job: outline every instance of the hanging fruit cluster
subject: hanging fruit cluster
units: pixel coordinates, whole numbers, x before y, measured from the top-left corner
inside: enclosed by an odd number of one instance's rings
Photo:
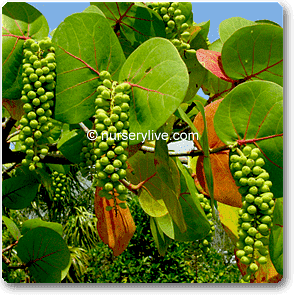
[[[273,184],[269,179],[269,173],[263,167],[265,163],[260,150],[246,145],[242,150],[237,149],[237,154],[230,155],[230,169],[237,185],[240,186],[239,191],[242,196],[242,207],[239,212],[239,226],[238,231],[239,239],[236,245],[238,249],[236,253],[237,258],[239,258],[241,263],[247,265],[247,272],[240,281],[244,283],[249,283],[251,278],[258,270],[260,265],[266,264],[268,260],[267,257],[269,253],[268,249],[270,230],[272,226],[273,210],[275,203],[273,194],[270,190]]]
[[[67,195],[68,189],[68,177],[64,173],[60,173],[56,171],[54,171],[51,176],[52,181],[53,193],[54,197],[53,198],[54,201],[59,201],[57,200],[63,201]]]
[[[36,165],[39,161],[41,157],[47,155],[49,148],[43,144],[48,133],[54,126],[51,121],[52,111],[54,104],[54,91],[56,83],[55,80],[56,75],[55,71],[56,67],[55,58],[55,48],[53,47],[49,38],[45,38],[38,43],[31,39],[26,40],[24,44],[22,67],[23,86],[21,99],[24,104],[23,107],[25,113],[20,121],[20,129],[19,140],[22,142],[21,149],[27,156],[22,160],[22,164],[28,166],[31,171],[35,170]]]
[[[178,2],[154,2],[148,5],[161,16],[165,24],[165,28],[166,36],[174,45],[178,50],[179,52],[190,49],[190,46],[188,42],[190,38],[190,32],[188,31],[189,25],[186,23],[187,19],[179,7],[180,6]]]
[[[94,167],[95,172],[94,177],[95,179],[94,184],[102,188],[99,194],[100,197],[104,197],[109,200],[114,198],[117,192],[119,200],[126,200],[127,196],[127,188],[119,180],[126,178],[127,160],[128,154],[126,150],[128,146],[128,141],[127,143],[129,124],[129,105],[131,88],[128,83],[119,83],[111,79],[110,73],[103,70],[100,74],[100,78],[102,82],[97,89],[98,94],[95,100],[95,108],[96,112],[94,116],[94,128],[97,134],[97,138],[94,141],[84,140],[81,155],[80,167]]]

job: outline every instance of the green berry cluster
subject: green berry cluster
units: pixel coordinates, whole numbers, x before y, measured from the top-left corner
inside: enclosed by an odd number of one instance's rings
[[[239,211],[239,226],[238,231],[239,239],[236,245],[238,249],[236,255],[242,263],[248,266],[246,275],[242,278],[241,282],[246,283],[250,282],[251,276],[259,269],[259,265],[266,264],[267,260],[270,229],[272,225],[273,208],[275,204],[273,193],[270,190],[273,184],[269,179],[269,173],[263,168],[265,162],[258,148],[253,148],[247,145],[242,151],[238,149],[236,154],[231,153],[230,158],[230,169],[237,185],[240,186],[239,191],[242,196],[242,207]]]
[[[182,10],[178,7],[180,6],[178,2],[152,2],[151,5],[152,9],[158,13],[162,18],[165,24],[166,37],[170,40],[179,51],[186,50],[190,49],[190,45],[187,43],[190,37],[190,33],[186,30],[190,27],[186,22],[186,16],[182,14]]]
[[[41,156],[47,155],[49,148],[41,145],[40,139],[48,133],[54,126],[51,121],[52,109],[54,105],[54,99],[55,79],[56,75],[55,70],[56,66],[55,59],[55,50],[48,37],[38,43],[31,39],[26,40],[24,44],[22,67],[22,78],[23,86],[21,100],[23,103],[24,114],[20,121],[20,130],[19,139],[22,143],[21,150],[26,153],[26,157],[22,162],[23,165],[29,166],[29,170],[33,171]]]
[[[200,204],[202,207],[209,221],[211,228],[208,234],[204,239],[200,241],[200,247],[204,253],[206,253],[210,250],[211,244],[211,243],[213,240],[214,235],[215,231],[214,223],[212,220],[212,208],[210,204],[210,200],[206,198],[203,194],[199,193],[201,194],[197,194],[197,198],[199,199]]]
[[[119,194],[118,198],[125,201],[127,197],[127,188],[118,180],[126,178],[127,160],[128,154],[125,149],[129,146],[127,140],[123,139],[124,136],[128,137],[129,121],[129,106],[131,87],[128,83],[119,83],[112,80],[108,71],[101,71],[100,78],[102,82],[97,89],[98,94],[95,100],[95,106],[96,112],[94,118],[95,129],[98,135],[95,141],[84,141],[82,149],[80,166],[83,167],[95,165],[95,185],[103,188],[99,195],[108,199],[112,199],[115,193]]]
[[[64,200],[67,195],[68,185],[68,178],[64,173],[60,173],[56,171],[54,171],[51,176],[52,181],[53,193],[54,195],[53,200],[55,201],[62,200],[60,201]]]

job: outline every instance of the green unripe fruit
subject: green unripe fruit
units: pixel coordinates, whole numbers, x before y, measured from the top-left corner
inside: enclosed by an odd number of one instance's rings
[[[117,121],[115,124],[116,129],[119,131],[123,129],[124,125],[125,124],[121,121]]]
[[[267,216],[264,216],[260,218],[260,222],[264,224],[270,224],[272,222],[272,218],[270,216],[266,215]]]
[[[263,256],[260,256],[258,259],[258,263],[262,265],[266,264],[268,262],[267,257]]]
[[[245,244],[250,245],[250,246],[254,244],[254,241],[252,237],[249,236],[245,238]]]
[[[245,222],[243,222],[241,226],[242,229],[246,231],[250,228],[251,228],[251,223]]]
[[[242,186],[247,186],[248,184],[248,179],[244,177],[243,177],[239,179],[239,184]]]
[[[23,87],[24,92],[27,93],[30,91],[32,91],[32,87],[31,84],[25,84]]]
[[[29,57],[29,61],[32,63],[33,63],[38,60],[38,57],[36,55],[32,55]]]
[[[46,66],[45,65],[42,69],[44,75],[47,75],[50,71],[50,69]]]
[[[254,175],[258,175],[262,173],[263,172],[262,168],[258,166],[254,166],[252,171]]]
[[[260,187],[260,186],[264,185],[264,181],[265,183],[264,179],[260,178],[257,178],[256,181],[256,186]]]
[[[32,99],[36,98],[36,93],[34,91],[30,91],[27,93],[27,97],[30,99]]]
[[[25,95],[24,94],[21,98],[21,101],[25,104],[26,103],[30,103],[30,99]]]
[[[246,254],[244,250],[237,250],[235,254],[237,258],[243,258],[241,257],[245,256],[245,254]]]
[[[104,170],[106,173],[111,174],[114,172],[114,168],[113,165],[110,164],[106,166]]]
[[[250,205],[247,209],[247,212],[251,214],[255,214],[257,211],[256,207],[254,205]]]
[[[121,105],[121,109],[124,113],[125,112],[129,110],[129,104],[127,103],[122,103]]]
[[[109,146],[110,146],[114,145],[115,141],[112,137],[109,137],[109,139],[108,137],[106,141]]]
[[[121,146],[117,146],[114,150],[115,154],[119,155],[123,153],[124,153],[124,148]]]
[[[44,88],[41,87],[37,89],[36,93],[40,96],[44,94],[45,94],[45,92]]]
[[[251,170],[250,167],[246,166],[243,166],[242,169],[243,174],[246,176],[249,174],[250,174]]]
[[[237,241],[236,244],[237,249],[243,250],[245,246],[245,243],[242,241]]]
[[[104,190],[109,191],[113,190],[113,184],[109,182],[104,185]]]
[[[241,257],[240,262],[241,260],[241,263],[248,265],[251,263],[251,259],[246,256],[242,256],[244,257]]]
[[[255,197],[251,194],[247,194],[245,197],[246,202],[250,203],[254,202]]]
[[[248,177],[248,182],[246,183],[250,186],[255,186],[256,184],[256,179],[254,177],[250,177],[249,179]]]
[[[261,167],[265,165],[264,159],[262,158],[258,158],[255,163],[257,167],[258,166]]]
[[[35,169],[35,167],[32,163],[29,167],[30,172],[31,171],[34,171]]]
[[[101,80],[107,79],[111,80],[111,76],[109,72],[107,71],[101,71],[99,75],[99,76]]]
[[[264,183],[264,185],[259,188],[259,191],[262,193],[270,192],[270,190],[269,186]]]
[[[258,188],[255,186],[253,186],[249,188],[249,192],[250,194],[255,195],[258,193]]]
[[[117,170],[119,171],[117,172],[119,176],[120,180],[121,179],[125,178],[127,174],[126,170],[122,169],[119,169],[121,170]]]
[[[40,109],[39,107],[36,111],[36,114],[40,116],[43,116],[45,113],[44,109],[40,107]]]
[[[35,98],[32,100],[32,104],[35,106],[36,106],[40,105],[40,101],[39,98]]]
[[[110,99],[111,95],[109,90],[103,90],[101,93],[101,97],[104,99]]]
[[[45,115],[46,117],[50,117],[52,114],[52,113],[51,109],[49,109],[45,111]]]
[[[44,148],[40,150],[40,153],[43,155],[47,155],[48,153],[48,149]],[[40,132],[40,134],[42,134],[38,129],[38,131],[35,132],[35,134],[38,132]]]
[[[106,158],[105,156],[101,158],[100,161],[101,165],[105,166],[109,164],[109,160],[107,156]]]
[[[36,113],[33,111],[31,111],[27,113],[27,118],[30,120],[32,120],[36,118]]]
[[[33,73],[29,75],[29,80],[32,82],[36,82],[38,79],[38,75],[34,73]]]
[[[274,196],[273,193],[269,192],[268,192],[261,194],[261,196],[263,200],[263,202],[268,203],[272,200]]]
[[[128,119],[128,115],[124,112],[121,112],[120,117],[120,121],[124,122],[125,121]]]
[[[29,122],[27,121],[29,120],[23,117],[22,118],[19,122],[20,124],[24,126],[28,125]]]
[[[108,129],[108,133],[111,134],[117,133],[117,128],[114,126],[109,126]]]
[[[187,23],[183,23],[180,27],[181,30],[184,31],[189,28],[189,25]]]
[[[42,136],[42,132],[40,130],[36,130],[38,131],[35,131],[34,135],[35,139],[40,139]],[[46,148],[47,152],[46,154],[43,154],[45,155],[49,152],[48,151]]]
[[[25,140],[25,144],[28,146],[32,146],[34,143],[34,139],[31,137],[27,137]]]
[[[22,132],[26,135],[31,135],[32,132],[30,127],[29,126],[25,126],[22,130]]]
[[[117,173],[113,173],[111,176],[111,180],[114,182],[118,181],[119,179],[119,175]]]
[[[251,168],[255,165],[255,161],[254,160],[249,158],[248,160],[247,158],[246,165],[250,168]]]
[[[110,126],[112,123],[111,119],[108,117],[106,117],[103,121],[103,122],[106,126]]]
[[[258,251],[260,255],[267,256],[269,254],[269,250],[263,247],[264,248],[260,248]]]
[[[267,172],[262,172],[259,176],[258,174],[258,178],[261,178],[265,180],[265,181],[269,180],[269,173]]]
[[[116,187],[116,189],[117,193],[121,194],[126,192],[126,189],[124,185],[122,184],[118,184]]]
[[[258,157],[258,153],[255,151],[251,151],[249,158],[254,159],[252,160],[256,160]]]
[[[244,213],[241,217],[241,219],[245,222],[249,222],[253,220],[253,216],[248,213]]]
[[[39,162],[40,158],[38,156],[34,156],[33,159],[34,162]]]
[[[262,198],[260,197],[256,197],[254,200],[255,205],[260,206],[263,202]]]
[[[106,129],[106,126],[103,124],[99,123],[95,125],[95,130],[96,128],[97,132],[101,132]]]
[[[119,119],[119,115],[115,114],[112,114],[110,117],[111,121],[114,123],[116,123]]]
[[[42,125],[40,129],[42,133],[43,132],[44,133],[49,131],[51,129],[46,125]]]
[[[31,104],[29,103],[27,103],[23,105],[23,110],[24,108],[25,113],[27,113],[33,110],[33,108]]]
[[[103,179],[102,180],[107,178],[108,177],[106,173],[102,171],[99,171],[97,174],[99,179]]]
[[[245,146],[242,151],[243,151],[244,155],[246,156],[250,155],[250,154],[252,150],[253,149],[249,146]]]
[[[114,113],[120,115],[122,111],[121,107],[119,106],[114,106],[112,110],[113,112]]]
[[[264,224],[260,224],[257,229],[260,233],[264,233],[269,232],[269,228],[268,225]]]
[[[247,253],[247,255],[253,253],[253,247],[252,247],[248,245],[244,247],[244,251],[246,255]]]
[[[266,211],[270,208],[268,204],[266,203],[261,203],[259,207],[261,209],[259,210]]]
[[[258,265],[255,263],[251,263],[249,267],[249,270],[254,273],[258,271]]]
[[[30,123],[29,122],[31,128],[36,129],[37,128],[39,124],[37,120],[33,119],[35,120],[31,120]]]
[[[116,159],[115,161],[114,159],[113,166],[116,168],[121,168],[122,164],[122,162],[120,160]]]
[[[240,156],[236,155],[232,155],[230,158],[230,162],[234,163],[239,162],[240,162]]]
[[[32,149],[28,149],[27,151],[26,149],[26,155],[30,157],[33,157],[34,155],[34,151]]]
[[[47,110],[50,108],[50,103],[48,102],[46,102],[42,104],[41,107],[42,108],[46,111]]]
[[[28,67],[28,69],[27,67],[24,73],[28,76],[31,76],[29,75],[35,72],[35,71],[32,67]]]
[[[164,22],[168,22],[170,19],[169,15],[167,14],[166,13],[163,17]]]
[[[34,69],[38,69],[42,67],[42,65],[40,61],[38,60],[37,60],[33,62],[33,65]]]
[[[247,233],[251,236],[252,236],[252,237],[256,235],[258,231],[257,231],[255,227],[252,227],[248,229]]]
[[[256,240],[254,244],[254,248],[260,249],[261,248],[264,246],[263,242],[259,240]]]

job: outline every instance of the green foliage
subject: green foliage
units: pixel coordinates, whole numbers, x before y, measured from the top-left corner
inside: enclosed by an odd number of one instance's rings
[[[167,240],[166,252],[162,250],[163,257],[158,252],[150,230],[149,217],[141,208],[136,197],[129,202],[131,212],[136,223],[137,229],[126,250],[119,257],[113,257],[112,252],[107,246],[101,243],[89,251],[89,259],[90,263],[84,277],[83,282],[92,283],[198,283],[230,283],[238,282],[240,274],[236,265],[230,261],[234,253],[229,251],[227,258],[212,247],[211,251],[205,254],[200,250],[198,242],[173,242],[165,236]]]

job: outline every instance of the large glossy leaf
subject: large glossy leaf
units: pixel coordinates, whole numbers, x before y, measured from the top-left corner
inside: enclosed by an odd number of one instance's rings
[[[18,240],[20,238],[21,234],[20,230],[14,222],[14,221],[7,217],[3,215],[2,214],[2,219],[6,226],[9,231],[15,240]]]
[[[164,256],[166,253],[167,249],[169,245],[172,241],[160,228],[157,224],[156,218],[152,217],[150,217],[150,228],[155,244],[160,255]]]
[[[48,35],[49,29],[46,19],[39,11],[29,4],[21,2],[7,2],[2,9],[2,91],[2,97],[10,99],[17,99],[21,97],[22,84],[21,69],[23,45],[25,40],[31,38],[37,40],[39,40]]]
[[[22,209],[30,205],[31,201],[33,201],[38,191],[39,181],[38,183],[37,177],[33,175],[29,174],[10,178],[2,182],[2,202],[5,207],[12,209]]]
[[[145,133],[149,130],[155,131],[164,124],[184,99],[189,83],[189,78],[186,66],[181,59],[177,50],[168,40],[160,38],[152,38],[141,45],[129,56],[122,68],[120,74],[119,81],[128,81],[132,87],[132,99],[130,109],[130,131],[135,134],[140,133]],[[142,136],[137,136],[135,140],[130,140],[130,144],[136,144],[142,141]]]
[[[27,264],[30,272],[38,283],[53,283],[60,282],[61,280],[62,271],[68,266],[70,259],[70,253],[66,244],[59,233],[49,228],[41,227],[37,227],[27,232],[19,241],[16,249],[18,255],[23,262]]]
[[[164,196],[163,189],[165,185],[162,180],[157,174],[144,184],[142,191],[139,196],[139,202],[144,211],[148,214],[153,217],[159,217],[164,215],[168,213],[167,207],[164,201]],[[127,177],[130,182],[135,185],[153,176],[157,172],[153,153],[148,153],[138,152],[128,160],[129,164],[129,168],[127,170]],[[180,184],[179,173],[173,160],[170,160],[170,166],[172,179],[175,183],[175,198],[178,198],[180,191]],[[171,197],[169,194],[167,197]]]
[[[279,274],[283,275],[283,198],[277,198],[275,206],[273,216],[273,227],[271,231],[269,249],[271,258],[274,266]]]
[[[253,25],[255,24],[255,22],[239,17],[232,17],[221,22],[219,26],[219,32],[220,38],[223,44],[224,44],[227,39],[237,30],[243,27]]]
[[[54,34],[53,41],[56,47],[57,77],[56,95],[55,118],[66,123],[73,124],[81,122],[91,117],[95,113],[94,102],[96,95],[96,88],[100,83],[99,74],[102,70],[106,70],[110,72],[113,79],[117,79],[121,67],[125,60],[124,54],[117,38],[106,19],[100,13],[77,13],[68,17],[59,25]]]
[[[181,174],[181,181],[180,179],[181,188],[181,192],[179,198],[180,203],[182,208],[185,221],[187,228],[186,232],[181,232],[177,225],[172,219],[172,217],[168,214],[162,217],[156,218],[157,223],[161,230],[169,237],[175,240],[180,241],[192,241],[202,239],[207,235],[210,229],[210,225],[203,215],[203,210],[199,207],[199,203],[195,202],[188,188],[185,176]]]
[[[163,199],[165,204],[172,219],[177,225],[179,229],[183,232],[187,229],[184,218],[182,208],[180,202],[176,193],[177,184],[177,180],[176,176],[174,181],[173,179],[171,166],[170,168],[171,159],[168,154],[168,148],[165,140],[160,139],[156,141],[155,148],[154,164],[156,165],[157,175],[162,181],[162,189]],[[163,126],[156,132],[163,133]],[[175,172],[178,173],[177,169]]]
[[[231,78],[235,80],[266,80],[274,82],[282,86],[283,84],[283,29],[277,26],[266,24],[255,24],[257,25],[248,26],[240,28],[229,37],[224,44],[222,50],[222,62],[225,73]]]
[[[7,110],[12,118],[18,121],[18,119],[19,121],[24,114],[23,103],[24,102],[17,100],[13,100],[5,99],[6,98],[2,99],[2,104]]]
[[[274,83],[265,81],[255,81],[241,84],[228,94],[220,104],[214,118],[214,124],[215,130],[218,136],[225,144],[229,145],[236,142],[240,144],[253,143],[260,149],[265,158],[265,164],[264,168],[270,173],[270,179],[273,183],[272,191],[276,197],[282,197],[283,193],[283,97],[283,91],[282,87]]]
[[[107,19],[112,27],[116,33],[120,30],[123,36],[133,45],[136,43],[140,44],[152,37],[165,37],[165,28],[164,23],[158,14],[152,10],[142,3],[124,2],[91,2],[92,5],[96,5],[105,14]]]
[[[40,219],[29,219],[22,224],[22,228],[21,231],[22,235],[24,235],[31,230],[38,227],[46,227],[51,229],[55,231],[61,235],[61,237],[63,233],[63,229],[61,224],[53,222],[47,222]]]
[[[70,130],[69,126],[66,123],[63,127],[63,129],[62,136],[58,143],[57,147],[68,160],[74,163],[75,163],[79,164],[81,160],[80,157],[81,150],[82,148],[82,144],[83,140],[88,139],[83,131],[84,130],[78,129]]]

